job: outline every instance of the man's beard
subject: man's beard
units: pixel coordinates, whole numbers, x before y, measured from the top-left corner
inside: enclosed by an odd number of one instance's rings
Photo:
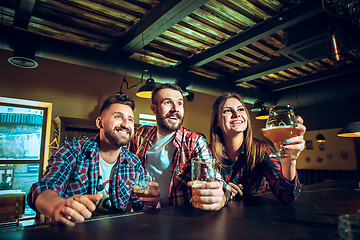
[[[180,129],[183,123],[183,117],[181,117],[179,113],[170,113],[166,114],[163,118],[160,114],[157,113],[156,117],[157,119],[157,123],[158,127],[170,133],[176,131]],[[169,116],[175,116],[180,120],[177,124],[175,123],[169,123],[166,121],[167,117],[171,117]]]
[[[133,136],[133,133],[131,129],[120,127],[114,127],[116,128],[112,129],[109,128],[104,131],[105,136],[109,141],[111,143],[118,148],[122,146],[128,145],[131,140]],[[127,131],[129,134],[127,138],[126,136],[117,134],[117,130]]]

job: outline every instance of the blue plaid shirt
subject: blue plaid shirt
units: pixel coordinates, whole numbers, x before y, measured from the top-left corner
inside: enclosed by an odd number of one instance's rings
[[[99,153],[98,136],[96,139],[84,140],[77,140],[63,144],[51,157],[46,171],[41,181],[33,184],[28,195],[28,203],[30,207],[36,211],[35,202],[39,194],[43,191],[49,189],[56,191],[62,197],[66,199],[76,194],[96,194],[96,189],[99,184]],[[111,189],[113,190],[109,194],[113,206],[118,210],[125,211],[130,200],[134,210],[141,210],[143,205],[136,196],[132,188],[135,183],[137,174],[139,173],[143,174],[144,170],[138,157],[130,152],[127,148],[122,147],[113,171],[113,178]]]
[[[232,182],[236,184],[242,184],[243,188],[243,197],[255,196],[264,193],[267,188],[266,182],[268,182],[270,188],[274,195],[280,200],[286,203],[296,201],[300,193],[301,189],[297,173],[296,176],[292,181],[288,181],[283,175],[281,171],[281,165],[280,161],[274,158],[270,158],[269,155],[272,151],[267,147],[264,159],[255,166],[255,170],[250,174],[246,171],[247,166],[246,162],[245,149],[242,147],[234,163],[230,161],[225,153],[223,155],[223,160],[220,164],[220,173],[227,183]]]

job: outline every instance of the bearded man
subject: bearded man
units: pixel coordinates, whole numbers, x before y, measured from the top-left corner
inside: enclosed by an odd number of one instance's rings
[[[155,178],[155,182],[150,182],[149,187],[154,186],[159,190],[157,194],[153,191],[148,192],[147,196],[139,198],[142,202],[147,203],[152,206],[156,205],[154,201],[160,197],[160,203],[162,207],[171,206],[175,206],[193,203],[194,207],[206,210],[217,210],[223,207],[230,198],[231,190],[221,178],[221,176],[215,181],[205,183],[201,189],[196,189],[191,193],[190,171],[191,159],[196,157],[211,158],[211,153],[204,135],[187,129],[182,126],[184,117],[184,101],[182,91],[179,86],[172,84],[162,84],[154,89],[152,93],[152,103],[150,108],[156,117],[157,126],[142,126],[136,131],[135,136],[131,142],[130,150],[140,158],[145,169]]]
[[[134,193],[132,189],[135,184],[137,176],[144,177],[144,170],[138,157],[130,152],[126,147],[134,136],[134,101],[124,95],[116,95],[106,98],[100,110],[100,115],[96,120],[96,125],[101,133],[93,139],[71,141],[61,145],[49,160],[46,172],[40,181],[33,184],[28,195],[28,202],[31,208],[49,219],[71,226],[90,218],[94,214],[102,214],[126,211],[131,206],[135,210],[142,210],[144,205]]]

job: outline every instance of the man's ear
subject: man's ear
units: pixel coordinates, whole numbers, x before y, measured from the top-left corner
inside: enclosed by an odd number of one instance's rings
[[[157,108],[155,104],[152,104],[151,103],[150,108],[154,115],[156,115],[156,112]]]
[[[101,117],[97,117],[96,122],[97,129],[98,128],[100,129],[103,128],[102,119]]]

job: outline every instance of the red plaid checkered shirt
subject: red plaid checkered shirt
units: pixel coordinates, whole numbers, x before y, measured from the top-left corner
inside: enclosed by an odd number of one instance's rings
[[[183,127],[181,127],[176,133],[172,143],[175,147],[175,152],[172,161],[172,175],[170,180],[169,197],[169,206],[176,206],[191,203],[191,189],[187,185],[191,178],[191,159],[195,157],[212,157],[212,155],[205,138],[202,134],[191,131]],[[153,141],[156,135],[157,127],[155,126],[141,126],[137,131],[130,145],[130,151],[137,155],[141,160],[144,167],[146,164],[145,154],[153,144]],[[219,172],[217,178],[223,185],[223,188],[228,202],[231,195],[231,190],[224,181]]]

